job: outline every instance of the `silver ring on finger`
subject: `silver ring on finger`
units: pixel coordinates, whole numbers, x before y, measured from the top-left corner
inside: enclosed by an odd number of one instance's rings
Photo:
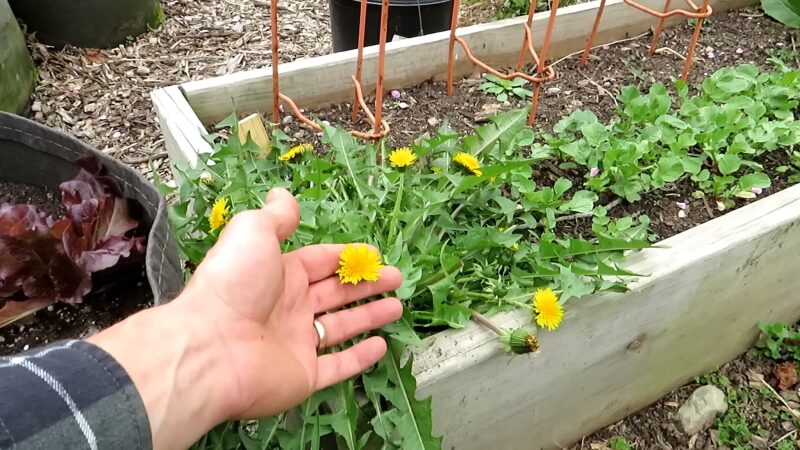
[[[317,349],[321,349],[326,347],[328,339],[328,335],[326,330],[323,324],[318,320],[314,320],[314,327],[318,336],[318,340]]]

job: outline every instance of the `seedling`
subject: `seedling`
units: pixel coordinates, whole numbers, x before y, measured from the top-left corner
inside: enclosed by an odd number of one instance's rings
[[[485,93],[492,95],[500,102],[505,102],[511,97],[515,96],[523,100],[531,97],[533,92],[523,87],[527,84],[526,80],[519,78],[508,80],[503,79],[492,74],[486,74],[484,82],[480,85],[478,89]]]

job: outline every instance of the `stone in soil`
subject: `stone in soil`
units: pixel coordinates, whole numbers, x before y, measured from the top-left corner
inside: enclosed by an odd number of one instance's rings
[[[710,427],[717,416],[724,414],[727,410],[728,406],[726,402],[725,395],[720,389],[712,385],[705,385],[695,390],[686,402],[682,405],[678,411],[678,416],[684,431],[688,435],[693,435]]]

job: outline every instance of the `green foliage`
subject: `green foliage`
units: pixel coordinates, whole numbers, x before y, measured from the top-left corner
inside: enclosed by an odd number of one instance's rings
[[[756,346],[760,351],[763,356],[778,361],[792,359],[795,361],[800,361],[800,331],[796,331],[790,326],[784,323],[778,322],[774,323],[760,323],[759,326],[763,335]]]
[[[771,17],[789,27],[800,29],[800,3],[796,0],[761,0],[761,5],[765,13]]]
[[[609,439],[609,443],[612,450],[632,450],[633,446],[627,442],[625,438],[620,436],[616,436]]]
[[[610,192],[629,201],[638,201],[644,193],[684,179],[690,179],[699,190],[729,203],[732,197],[752,198],[756,195],[751,191],[769,187],[771,182],[756,158],[766,153],[800,144],[800,120],[795,119],[794,112],[800,99],[800,71],[788,70],[762,73],[753,65],[741,65],[722,69],[704,81],[698,94],[690,96],[685,83],[677,82],[677,97],[672,97],[664,85],[656,82],[646,94],[633,87],[623,88],[620,97],[620,115],[608,124],[602,124],[592,112],[577,111],[554,126],[554,135],[547,138],[547,150],[587,168],[599,168],[598,176],[588,176],[586,187],[598,193]]]
[[[775,444],[774,446],[775,450],[796,450],[797,448],[794,442],[790,439],[784,439]]]
[[[215,200],[227,198],[233,213],[262,207],[267,190],[279,186],[292,190],[300,205],[302,219],[299,228],[286,244],[286,250],[321,242],[366,242],[381,248],[385,263],[397,266],[404,275],[403,285],[394,293],[406,304],[404,319],[383,329],[393,351],[373,371],[314,395],[293,415],[249,424],[233,423],[214,432],[196,449],[225,448],[231,432],[239,436],[231,442],[256,442],[260,448],[315,448],[330,438],[342,449],[379,448],[439,449],[441,442],[431,434],[430,401],[417,402],[410,363],[400,366],[400,354],[405,345],[419,345],[421,337],[446,327],[463,328],[474,311],[488,314],[529,304],[534,289],[548,286],[560,293],[561,303],[601,290],[625,290],[624,278],[635,275],[618,267],[626,251],[648,248],[646,219],[611,220],[596,204],[596,193],[574,188],[568,179],[558,179],[551,187],[532,181],[532,165],[549,155],[533,145],[533,133],[525,127],[527,109],[500,114],[470,136],[461,137],[446,126],[432,136],[421,138],[410,145],[420,160],[413,168],[396,169],[385,163],[388,151],[382,143],[364,144],[341,129],[326,126],[323,139],[327,150],[322,156],[307,152],[288,162],[281,162],[277,155],[286,150],[285,136],[277,130],[273,138],[274,151],[266,157],[254,143],[209,136],[215,152],[200,157],[195,168],[178,167],[184,181],[169,212],[183,257],[192,264],[199,264],[220,233],[211,230],[207,217]],[[596,211],[599,217],[591,233],[580,238],[559,235],[558,217]],[[480,159],[482,176],[473,176],[451,159],[462,150]],[[235,115],[218,125],[232,128],[232,136],[237,136]],[[366,404],[359,404],[357,398],[367,398]]]
[[[510,96],[515,96],[523,100],[532,97],[532,92],[524,87],[528,82],[522,78],[517,78],[509,80],[504,79],[492,74],[487,74],[484,76],[485,80],[477,89],[487,94],[494,95],[498,101],[503,102],[507,101]]]
[[[532,2],[531,0],[504,0],[503,7],[497,14],[497,18],[500,19],[527,15]],[[536,11],[543,11],[550,10],[551,6],[551,0],[535,0],[536,6]],[[584,2],[587,0],[561,0],[558,7],[564,7]]]
[[[699,190],[724,200],[772,183],[757,162],[759,156],[800,143],[800,122],[793,117],[800,100],[800,71],[761,73],[752,65],[720,70],[702,84],[700,92],[690,97],[687,85],[678,82],[675,97],[660,83],[643,93],[632,87],[621,90],[619,117],[604,125],[592,112],[578,111],[559,122],[543,142],[535,142],[533,131],[525,127],[528,110],[516,110],[496,116],[469,136],[460,136],[446,125],[431,136],[423,136],[410,145],[419,161],[405,170],[389,167],[385,142],[363,143],[339,128],[324,127],[324,151],[304,153],[287,163],[277,157],[288,149],[289,137],[279,130],[272,133],[273,152],[265,156],[254,143],[209,136],[215,152],[201,155],[195,167],[178,167],[184,181],[169,212],[185,260],[197,265],[217,239],[219,231],[211,231],[207,218],[214,201],[227,198],[234,213],[261,207],[268,189],[280,186],[291,190],[300,204],[302,220],[297,231],[285,245],[285,251],[320,242],[367,242],[381,249],[385,263],[399,267],[405,282],[395,293],[406,305],[402,320],[380,331],[389,339],[391,352],[370,372],[316,394],[296,410],[278,418],[225,424],[199,442],[195,449],[287,449],[333,447],[342,449],[405,448],[419,449],[440,448],[441,442],[431,434],[430,401],[417,401],[410,363],[399,363],[403,347],[419,345],[422,338],[441,329],[465,327],[473,312],[488,314],[528,306],[534,289],[546,287],[556,290],[563,305],[592,293],[605,290],[623,291],[632,274],[619,266],[627,252],[649,247],[649,217],[612,219],[598,202],[600,194],[636,202],[642,194],[682,180],[693,182]],[[568,178],[534,181],[532,167],[549,158],[558,158],[563,166],[586,168],[586,181],[581,187]],[[726,440],[735,444],[748,434],[735,408],[725,417]],[[591,231],[583,229],[580,237],[570,236],[558,223],[578,214],[591,220]],[[477,177],[452,161],[457,152],[466,152],[479,159],[481,175]],[[235,114],[218,125],[237,135]]]
[[[753,435],[752,426],[745,408],[747,403],[751,399],[752,395],[746,386],[734,386],[728,378],[723,375],[717,378],[717,386],[725,392],[728,409],[724,415],[715,421],[715,427],[719,431],[718,438],[719,444],[726,445],[735,450],[744,450],[750,448],[749,442]]]

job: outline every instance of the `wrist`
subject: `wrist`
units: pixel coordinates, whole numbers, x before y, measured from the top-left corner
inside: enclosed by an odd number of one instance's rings
[[[189,308],[184,307],[179,298],[173,302],[141,312],[87,340],[111,354],[130,376],[140,395],[147,411],[154,448],[187,448],[206,431],[229,417],[230,406],[220,383],[220,371],[225,369],[220,366],[221,343],[213,338],[213,333],[203,329],[203,321]]]

